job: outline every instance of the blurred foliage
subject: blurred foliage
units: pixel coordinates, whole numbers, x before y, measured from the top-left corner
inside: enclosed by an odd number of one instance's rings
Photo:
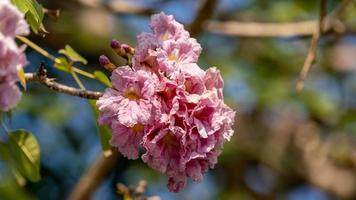
[[[280,199],[341,199],[354,198],[356,194],[356,68],[355,49],[344,49],[349,46],[356,47],[356,38],[354,34],[338,35],[327,35],[321,39],[318,50],[317,62],[312,68],[306,80],[304,92],[296,93],[295,85],[309,46],[310,40],[306,37],[276,38],[237,38],[203,32],[197,38],[203,48],[202,56],[199,62],[202,67],[217,66],[221,71],[225,81],[225,102],[237,111],[235,134],[230,142],[226,144],[215,170],[210,170],[202,183],[189,183],[187,188],[180,194],[169,193],[165,187],[165,178],[139,161],[120,160],[116,169],[95,195],[93,199],[120,199],[115,190],[116,182],[133,185],[143,178],[148,182],[147,196],[157,195],[164,199]],[[100,137],[106,138],[105,129],[98,137],[94,115],[86,100],[54,93],[46,88],[28,83],[28,87],[18,108],[14,110],[12,120],[5,122],[13,129],[26,128],[35,134],[41,147],[41,181],[37,183],[28,182],[23,188],[17,186],[16,180],[10,177],[5,179],[11,172],[6,172],[0,163],[0,189],[0,194],[9,199],[8,194],[21,195],[30,193],[40,199],[64,199],[83,172],[101,150]],[[118,65],[125,64],[125,60],[116,57],[109,44],[112,37],[135,47],[137,34],[148,29],[149,16],[139,16],[110,12],[103,7],[88,6],[81,3],[89,0],[80,0],[59,1],[41,0],[40,3],[46,8],[62,10],[58,22],[49,21],[46,17],[44,23],[50,33],[44,38],[32,34],[31,39],[50,52],[58,56],[57,52],[68,44],[88,61],[88,65],[81,68],[94,73],[102,83],[108,84],[102,73],[109,74],[102,69],[97,61],[99,55],[106,54]],[[213,18],[219,20],[235,20],[249,22],[288,22],[317,19],[319,13],[319,1],[308,1],[220,0]],[[136,0],[131,2],[145,7],[175,15],[176,19],[188,24],[193,19],[197,5],[196,1],[155,0],[145,1]],[[54,64],[28,49],[28,59],[32,62],[24,71],[35,71],[41,61],[45,60],[51,77],[56,77],[61,82],[75,85],[71,77],[50,67]],[[356,28],[356,8],[353,4],[343,13],[345,22],[348,26]],[[104,91],[103,85],[96,81],[80,77],[88,89]],[[328,0],[328,12],[332,11],[342,1],[336,0]],[[68,59],[74,56],[68,47],[66,52]],[[12,199],[26,199],[19,196]],[[72,61],[81,61],[73,57]],[[105,4],[111,1],[101,1]]]

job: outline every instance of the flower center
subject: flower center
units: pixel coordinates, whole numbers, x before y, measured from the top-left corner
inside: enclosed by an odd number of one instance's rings
[[[136,124],[131,128],[134,133],[142,133],[144,130],[144,126],[141,124]]]
[[[185,90],[189,93],[191,93],[193,89],[193,82],[192,81],[188,79],[189,80],[186,80],[184,84],[185,88]]]
[[[124,97],[125,97],[132,101],[138,101],[140,98],[138,89],[134,87],[129,87],[124,93]]]
[[[179,49],[173,49],[173,51],[168,55],[168,59],[169,61],[173,61],[177,63],[180,62],[180,53]]]
[[[165,41],[165,40],[169,39],[169,33],[166,31],[165,33],[160,35],[159,38],[161,41]]]
[[[175,138],[172,133],[173,132],[168,131],[163,138],[163,143],[167,145],[171,145],[175,143]]]
[[[168,58],[169,61],[176,61],[177,63],[178,59],[178,56],[175,54],[173,53],[169,55]]]

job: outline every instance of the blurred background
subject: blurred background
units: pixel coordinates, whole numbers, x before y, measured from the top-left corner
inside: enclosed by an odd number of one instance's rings
[[[115,185],[120,182],[132,186],[142,179],[148,182],[147,196],[158,195],[163,200],[188,200],[192,199],[211,200],[279,199],[284,200],[321,200],[356,199],[356,3],[352,1],[327,0],[328,13],[334,13],[335,19],[319,42],[316,61],[306,79],[304,91],[298,93],[295,88],[297,80],[307,54],[314,25],[319,16],[320,2],[303,0],[216,0],[207,5],[205,1],[181,0],[137,0],[133,1],[111,0],[38,0],[47,9],[60,9],[61,14],[56,23],[46,16],[45,26],[49,33],[45,38],[33,35],[29,38],[53,54],[68,43],[89,61],[86,71],[103,70],[97,61],[100,54],[107,54],[118,66],[126,61],[116,56],[110,48],[110,40],[114,38],[135,47],[137,33],[149,31],[150,14],[162,11],[175,16],[176,20],[187,25],[197,23],[191,30],[204,49],[198,63],[204,68],[217,65],[225,81],[225,102],[237,112],[234,137],[225,146],[216,168],[208,172],[201,183],[189,182],[186,188],[178,194],[167,192],[166,177],[149,168],[141,160],[131,161],[120,157],[114,170],[93,195],[93,199],[122,199],[116,192]],[[57,93],[35,84],[29,84],[21,102],[14,112],[12,120],[7,123],[12,129],[25,128],[34,133],[41,146],[41,181],[37,183],[27,183],[25,189],[39,199],[65,199],[80,177],[94,160],[101,150],[94,117],[86,100]],[[267,35],[267,28],[259,31],[245,32],[249,28],[226,22],[239,22],[248,26],[251,22],[268,23],[307,22],[303,28],[294,27],[296,34],[278,35]],[[28,48],[27,55],[31,64],[25,68],[26,72],[36,71],[40,62],[44,61],[49,71],[49,77],[56,77],[59,82],[76,86],[70,75],[52,68],[53,63]],[[105,88],[96,81],[81,78],[88,89],[101,91]],[[203,22],[196,19],[199,12]]]

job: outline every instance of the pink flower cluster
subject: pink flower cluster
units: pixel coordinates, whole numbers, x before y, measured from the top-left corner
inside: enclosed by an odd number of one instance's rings
[[[25,35],[29,33],[28,25],[27,24],[22,13],[15,7],[5,0],[0,2],[0,111],[7,111],[16,105],[20,99],[21,94],[16,84],[19,81],[18,70],[25,66],[27,62],[24,53],[23,54],[24,48],[22,47],[18,47],[14,40],[16,35]]]
[[[139,155],[139,149],[143,151],[142,160],[154,169],[168,176],[168,187],[171,191],[178,192],[185,186],[188,177],[196,181],[201,181],[205,172],[216,164],[224,142],[229,140],[233,134],[233,127],[235,112],[224,103],[223,96],[223,80],[218,70],[214,66],[206,71],[202,70],[197,64],[198,59],[202,49],[195,39],[191,38],[182,25],[174,20],[173,16],[162,13],[152,16],[150,27],[154,33],[141,33],[138,37],[138,45],[135,49],[132,61],[132,66],[125,66],[115,69],[112,73],[111,79],[113,87],[106,90],[104,96],[97,101],[97,105],[100,111],[99,123],[108,125],[112,130],[112,138],[110,142],[113,146],[117,147],[122,154],[130,159],[137,159]]]

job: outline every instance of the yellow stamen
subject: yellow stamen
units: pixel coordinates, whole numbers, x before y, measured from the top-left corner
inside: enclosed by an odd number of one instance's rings
[[[178,56],[175,54],[171,54],[168,56],[168,60],[172,61],[176,61],[177,62],[178,60]]]
[[[193,89],[193,85],[192,81],[188,79],[189,80],[186,80],[184,84],[185,86],[185,90],[190,93]]]
[[[139,93],[135,87],[131,87],[127,89],[124,93],[124,97],[128,98],[130,100],[134,101],[138,101],[140,98]]]
[[[163,138],[163,143],[169,145],[171,145],[175,143],[175,138],[172,132],[168,131],[170,132],[167,132],[165,136]]]
[[[135,124],[131,129],[134,131],[132,132],[138,133],[142,133],[144,130],[144,126],[141,124]]]
[[[163,33],[165,34],[160,35],[159,39],[162,41],[164,41],[168,39],[169,37],[169,33],[167,32]]]

